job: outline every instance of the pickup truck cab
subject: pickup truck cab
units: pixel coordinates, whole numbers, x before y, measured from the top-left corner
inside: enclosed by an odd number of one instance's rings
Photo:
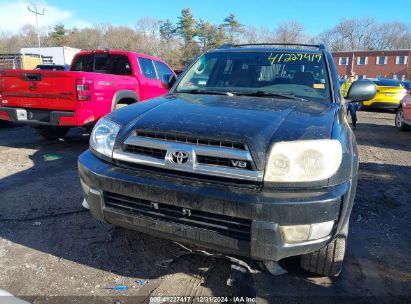
[[[157,236],[207,247],[271,263],[292,256],[301,256],[301,265],[304,269],[323,275],[339,275],[345,250],[350,216],[354,200],[358,174],[358,152],[355,137],[349,125],[332,56],[322,45],[299,45],[295,48],[283,48],[272,44],[226,46],[204,53],[184,71],[168,94],[141,104],[132,105],[108,114],[96,124],[90,137],[90,148],[79,157],[78,168],[86,205],[96,219]],[[373,98],[376,92],[375,84],[367,80],[359,80],[350,87],[347,97],[351,101],[359,102]]]
[[[46,138],[64,137],[70,127],[86,127],[91,126],[103,116],[120,106],[143,101],[162,95],[168,92],[163,83],[163,79],[168,79],[175,75],[172,69],[162,60],[148,55],[123,51],[97,51],[80,52],[74,57],[69,71],[21,70],[7,70],[0,73],[0,119],[31,124]]]

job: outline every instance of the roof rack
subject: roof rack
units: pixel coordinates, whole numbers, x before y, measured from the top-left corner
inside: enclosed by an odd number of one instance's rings
[[[241,47],[254,46],[297,46],[312,47],[317,48],[324,51],[325,47],[323,44],[310,44],[290,43],[248,43],[246,44],[224,44],[218,48],[220,49],[237,48]]]

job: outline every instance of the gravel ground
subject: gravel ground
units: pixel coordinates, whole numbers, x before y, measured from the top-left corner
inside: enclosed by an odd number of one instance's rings
[[[356,203],[352,214],[348,247],[343,271],[338,278],[321,278],[299,270],[294,259],[287,260],[288,274],[275,277],[263,272],[255,262],[248,261],[252,272],[233,275],[230,260],[217,255],[193,254],[185,255],[179,244],[98,222],[81,206],[82,198],[76,165],[77,156],[88,147],[88,137],[73,129],[66,141],[49,142],[38,136],[34,130],[27,126],[0,128],[0,288],[35,303],[149,303],[150,297],[167,295],[194,296],[225,296],[220,299],[205,298],[203,302],[213,300],[231,301],[233,296],[256,296],[258,303],[286,302],[293,303],[346,301],[350,303],[376,302],[383,303],[411,303],[411,186],[411,132],[400,132],[393,127],[394,114],[388,113],[359,112],[359,123],[356,132],[361,161]],[[108,288],[124,284],[130,288],[119,292]],[[230,273],[234,280],[232,286],[226,286]]]

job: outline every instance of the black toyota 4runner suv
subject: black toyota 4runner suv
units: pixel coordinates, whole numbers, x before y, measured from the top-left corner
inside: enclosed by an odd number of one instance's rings
[[[263,261],[277,261],[290,256],[301,256],[302,269],[324,275],[336,275],[340,272],[345,249],[350,215],[356,190],[358,167],[358,154],[356,141],[347,121],[345,108],[332,56],[322,45],[260,45],[227,45],[205,53],[195,60],[177,80],[165,77],[164,86],[173,86],[167,95],[120,109],[100,119],[93,129],[90,140],[90,149],[79,157],[79,173],[85,197],[84,204],[96,219],[157,236],[210,248]],[[375,95],[375,85],[367,81],[357,81],[351,86],[348,96],[349,101],[362,101],[370,99]]]

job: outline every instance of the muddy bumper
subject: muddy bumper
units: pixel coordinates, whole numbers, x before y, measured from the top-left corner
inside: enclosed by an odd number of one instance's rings
[[[257,260],[279,260],[285,257],[299,255],[320,249],[341,232],[351,210],[353,188],[350,181],[343,184],[325,189],[315,190],[306,189],[289,191],[269,190],[260,187],[242,186],[190,179],[142,169],[120,167],[96,157],[92,152],[86,151],[79,158],[78,166],[80,179],[86,200],[94,217],[100,220],[160,237],[210,248],[226,253],[247,256]],[[334,225],[330,234],[319,239],[295,243],[286,243],[281,233],[280,226],[329,222],[334,221]]]
[[[34,125],[63,126],[81,126],[86,125],[92,123],[95,119],[92,112],[89,110],[81,109],[70,111],[53,110],[43,109],[20,108],[8,107],[0,107],[0,120],[4,120]]]

